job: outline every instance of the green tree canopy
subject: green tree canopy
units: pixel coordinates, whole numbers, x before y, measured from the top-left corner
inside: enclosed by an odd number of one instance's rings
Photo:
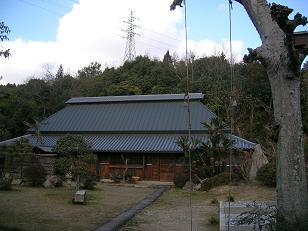
[[[95,160],[95,156],[92,154],[90,146],[83,137],[79,136],[68,135],[58,140],[55,146],[52,151],[59,154],[59,158],[55,161],[55,172],[61,175],[71,174],[77,183],[77,189],[79,189],[80,183],[80,177],[85,176],[89,173],[89,165]]]

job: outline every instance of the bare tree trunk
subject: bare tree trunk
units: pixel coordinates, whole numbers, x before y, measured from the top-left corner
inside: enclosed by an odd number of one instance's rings
[[[308,230],[307,224],[308,214],[307,186],[305,170],[305,165],[303,143],[303,138],[302,123],[300,101],[300,81],[296,80],[289,81],[285,79],[283,74],[287,71],[285,66],[279,68],[279,71],[275,73],[270,73],[272,77],[270,81],[272,88],[273,99],[274,107],[275,119],[278,124],[279,131],[277,149],[277,199],[279,216],[282,220],[282,224],[289,230]],[[300,229],[299,226],[303,227]]]
[[[125,169],[123,175],[123,182],[125,182],[126,174],[128,170],[128,160],[126,157],[125,162]]]
[[[249,55],[244,58],[245,62],[260,61],[266,68],[271,87],[273,100],[275,121],[278,135],[277,154],[277,180],[278,230],[308,230],[308,204],[307,183],[305,171],[305,166],[300,98],[300,85],[299,74],[300,65],[307,51],[296,50],[294,46],[293,37],[293,32],[297,25],[306,24],[305,19],[298,15],[297,20],[289,20],[288,16],[291,12],[285,11],[281,11],[281,19],[274,18],[273,14],[274,8],[270,9],[266,0],[235,0],[243,5],[257,30],[262,41],[262,46],[254,50],[249,49]],[[281,9],[279,5],[275,12],[277,13]]]
[[[125,182],[126,174],[128,170],[128,158],[125,158],[123,154],[122,153],[121,157],[125,165],[125,170],[124,170],[122,178],[123,182]]]

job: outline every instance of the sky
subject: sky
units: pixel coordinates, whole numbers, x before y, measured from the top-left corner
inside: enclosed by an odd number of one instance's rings
[[[25,83],[29,78],[42,78],[46,72],[55,73],[62,63],[65,72],[74,76],[79,70],[88,65],[93,61],[101,63],[103,67],[115,67],[123,64],[124,54],[126,43],[126,38],[127,21],[132,9],[134,13],[136,26],[135,46],[137,55],[147,55],[153,58],[162,59],[167,50],[181,58],[185,56],[184,8],[178,8],[174,11],[168,10],[173,0],[36,0],[0,0],[0,21],[4,21],[6,25],[10,27],[9,41],[0,43],[0,49],[10,48],[11,57],[7,59],[0,57],[0,84],[14,83],[19,84]],[[229,53],[229,23],[228,0],[186,0],[187,8],[188,50],[192,52],[198,57],[208,56],[222,52]],[[249,47],[254,48],[262,44],[258,34],[242,6],[234,1],[232,13],[232,43],[234,59],[239,63]],[[277,0],[276,3],[287,5],[295,11],[308,16],[308,5],[306,0]],[[308,30],[308,27],[299,27],[298,30]]]

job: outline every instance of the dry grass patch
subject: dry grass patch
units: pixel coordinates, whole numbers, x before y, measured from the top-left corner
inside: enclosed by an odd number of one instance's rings
[[[141,200],[147,195],[153,191],[153,189],[147,188],[142,188],[128,187],[116,185],[99,184],[96,190],[87,191],[87,205],[72,204],[71,200],[75,190],[62,187],[49,189],[24,187],[16,187],[11,191],[0,191],[0,224],[13,227],[17,227],[28,231],[37,230],[53,230],[57,231],[64,230],[68,231],[72,230],[93,230],[101,224],[119,214]]]
[[[138,231],[144,230],[151,231],[162,230],[166,231],[179,230],[190,230],[190,193],[180,189],[172,189],[165,193],[155,202],[144,210],[129,222],[128,224],[121,228],[121,231],[137,230]],[[215,231],[218,230],[218,225],[212,224],[209,221],[212,216],[218,218],[218,204],[212,203],[212,199],[222,200],[226,200],[228,195],[229,187],[227,186],[221,186],[212,189],[207,192],[192,192],[192,199],[193,230]],[[263,200],[267,201],[276,199],[276,194],[275,189],[256,184],[240,184],[236,186],[231,186],[231,195],[237,200]]]

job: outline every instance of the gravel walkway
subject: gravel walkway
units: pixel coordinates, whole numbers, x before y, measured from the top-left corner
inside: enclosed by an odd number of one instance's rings
[[[181,190],[172,188],[165,193],[157,200],[119,229],[121,231],[190,231],[190,193],[185,190]],[[219,210],[218,205],[212,202],[219,201],[225,201],[227,197],[230,188],[226,185],[211,189],[209,192],[192,192],[192,205],[193,225],[192,230],[197,231],[216,231],[220,228],[218,226],[219,218]],[[231,192],[236,200],[257,200],[261,201],[274,200],[276,197],[275,189],[266,187],[256,184],[242,184],[240,183],[231,187]]]
[[[165,193],[156,201],[136,216],[125,225],[118,230],[122,231],[171,231],[190,231],[190,213],[189,192],[172,189]],[[218,206],[210,203],[209,201],[194,195],[192,207],[193,223],[192,230],[213,231],[218,229],[218,226],[208,226],[208,220],[211,216],[218,217]]]
[[[117,230],[123,225],[126,223],[142,210],[149,205],[159,197],[162,196],[160,195],[166,191],[167,191],[168,187],[164,186],[161,186],[156,190],[152,193],[146,197],[136,205],[114,218],[108,221],[101,226],[95,231],[112,231]]]

